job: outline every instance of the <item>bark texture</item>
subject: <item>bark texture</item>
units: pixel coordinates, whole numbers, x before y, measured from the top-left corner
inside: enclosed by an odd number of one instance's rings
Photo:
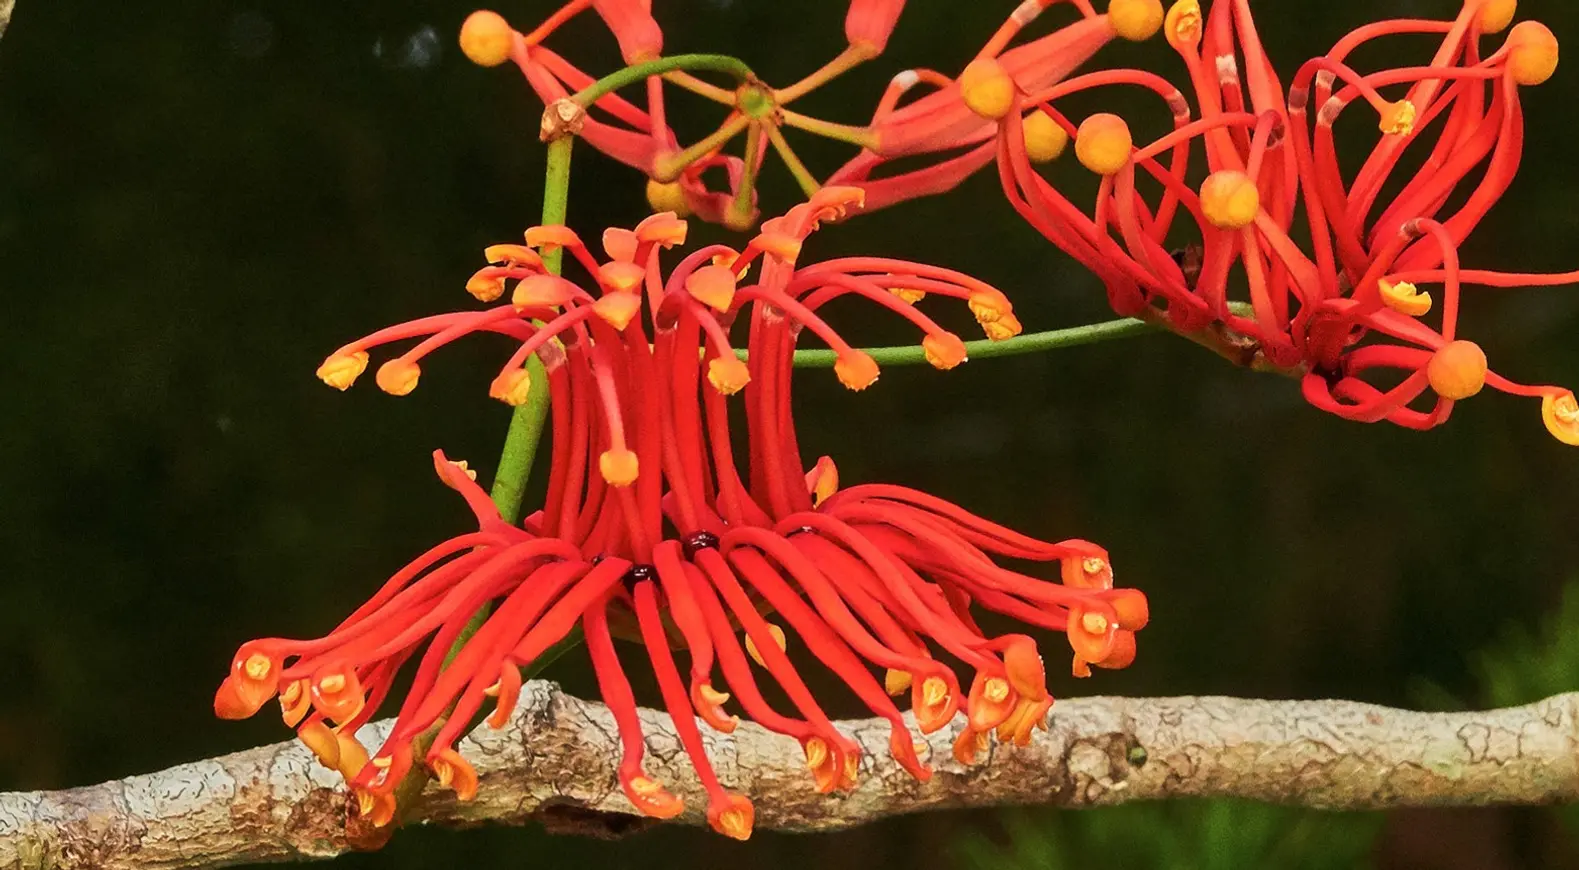
[[[817,795],[796,742],[744,722],[732,736],[709,732],[709,753],[725,785],[754,799],[758,828],[808,832],[846,828],[894,814],[967,806],[1039,804],[1076,808],[1185,796],[1238,797],[1325,808],[1557,803],[1579,799],[1579,694],[1566,694],[1523,707],[1483,712],[1424,714],[1344,701],[1269,701],[1208,697],[1134,699],[1095,697],[1059,701],[1048,725],[1026,749],[995,744],[980,765],[961,767],[950,750],[964,718],[924,740],[935,774],[927,784],[914,781],[887,757],[888,725],[880,720],[845,721],[839,726],[865,747],[858,787],[846,795]],[[326,857],[381,845],[389,831],[371,829],[356,819],[338,776],[318,767],[304,747],[290,741],[122,780],[65,791],[0,794],[0,868],[190,868]],[[459,747],[477,767],[481,782],[476,800],[463,804],[431,786],[410,821],[455,826],[536,821],[580,833],[618,835],[644,826],[614,782],[619,752],[614,723],[605,706],[563,695],[552,683],[530,682],[506,729],[479,729]],[[687,800],[684,823],[704,824],[705,800],[665,714],[644,710],[649,773]],[[375,746],[390,723],[369,724],[360,737]]]

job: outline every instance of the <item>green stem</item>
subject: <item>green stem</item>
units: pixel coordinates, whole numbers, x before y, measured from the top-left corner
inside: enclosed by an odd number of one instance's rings
[[[1058,330],[1021,335],[1001,341],[979,340],[965,343],[969,358],[978,359],[1025,354],[1066,348],[1153,333],[1162,330],[1151,324],[1131,317],[1118,320]],[[924,350],[920,346],[863,348],[879,365],[912,365],[926,362]],[[836,361],[836,352],[828,349],[807,349],[794,351],[795,367],[814,368],[832,367]]]
[[[775,125],[769,124],[767,130],[771,144],[808,199],[820,189],[820,184],[799,158],[783,135],[782,131]]]
[[[713,71],[728,74],[742,83],[754,80],[754,74],[744,62],[729,56],[713,54],[682,54],[640,63],[619,70],[598,80],[571,97],[582,108],[588,107],[604,96],[619,89],[645,80],[650,77],[678,70],[697,71]]]
[[[721,148],[753,122],[745,116],[737,114],[727,119],[717,130],[690,146],[680,151],[658,158],[654,168],[654,176],[656,180],[665,183],[671,182],[678,178],[684,169],[696,161]]]

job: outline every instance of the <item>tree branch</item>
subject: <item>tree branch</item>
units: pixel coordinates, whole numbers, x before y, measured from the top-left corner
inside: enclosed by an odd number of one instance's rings
[[[0,36],[2,38],[10,22],[14,8],[15,0],[0,0]]]
[[[816,795],[797,743],[744,722],[732,736],[709,732],[709,755],[723,781],[756,801],[758,827],[797,831],[836,830],[896,814],[955,807],[1029,804],[1086,807],[1182,796],[1236,797],[1328,808],[1552,803],[1579,799],[1579,694],[1564,694],[1532,705],[1486,712],[1425,714],[1343,701],[1268,701],[1205,697],[1152,699],[1078,698],[1056,703],[1049,727],[1027,749],[994,745],[985,764],[964,768],[950,754],[961,720],[925,739],[935,774],[928,784],[915,782],[887,757],[888,725],[880,719],[840,723],[865,749],[858,788],[843,795]],[[389,832],[371,829],[350,814],[340,777],[315,765],[306,749],[292,741],[108,783],[63,791],[0,794],[0,868],[190,868],[326,857],[381,845]],[[505,730],[478,729],[460,748],[481,774],[477,799],[462,805],[449,792],[429,790],[411,820],[447,825],[538,821],[584,833],[614,835],[644,826],[615,784],[619,749],[612,717],[603,705],[565,696],[552,683],[530,682]],[[644,710],[649,773],[686,799],[685,823],[702,824],[705,801],[665,714]],[[375,746],[390,725],[383,721],[364,728],[363,741]]]

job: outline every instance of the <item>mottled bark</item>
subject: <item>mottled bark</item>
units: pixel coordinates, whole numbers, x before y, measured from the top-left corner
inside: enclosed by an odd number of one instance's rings
[[[915,782],[887,757],[888,727],[881,720],[849,721],[839,726],[865,746],[859,786],[849,794],[816,795],[797,743],[747,723],[730,736],[709,732],[709,753],[724,783],[756,801],[758,827],[803,832],[844,828],[894,814],[953,807],[1028,804],[1085,807],[1182,796],[1231,796],[1326,808],[1554,803],[1579,799],[1579,693],[1527,706],[1486,712],[1423,714],[1343,701],[1267,701],[1206,697],[1135,699],[1095,697],[1060,701],[1030,748],[994,746],[983,764],[966,768],[954,761],[949,750],[963,718],[925,740],[935,774],[929,783]],[[387,832],[368,829],[349,815],[343,785],[295,743],[283,743],[71,791],[0,794],[0,868],[174,868],[325,857],[379,845]],[[481,774],[477,799],[463,804],[431,786],[411,820],[446,825],[541,822],[586,833],[618,834],[642,825],[614,781],[619,745],[606,707],[561,694],[552,683],[528,683],[511,723],[502,731],[480,729],[460,747]],[[688,801],[684,822],[703,823],[704,799],[665,715],[643,710],[649,750],[648,771]],[[363,742],[376,745],[388,722],[365,728]]]

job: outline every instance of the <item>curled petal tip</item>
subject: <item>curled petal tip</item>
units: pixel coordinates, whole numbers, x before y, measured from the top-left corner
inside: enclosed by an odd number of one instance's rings
[[[1572,446],[1579,446],[1579,404],[1572,391],[1563,390],[1550,392],[1543,396],[1542,405],[1542,413],[1543,421],[1550,433],[1563,443]]]
[[[1419,317],[1429,312],[1433,303],[1430,293],[1421,291],[1411,282],[1391,282],[1382,279],[1379,283],[1379,291],[1382,301],[1388,308],[1411,317]]]
[[[1178,0],[1169,9],[1165,17],[1164,24],[1165,37],[1169,44],[1176,49],[1192,48],[1200,43],[1202,32],[1202,15],[1199,0]]]
[[[716,803],[709,807],[708,816],[710,825],[718,832],[735,839],[744,841],[750,838],[754,823],[754,805],[742,795],[729,794],[723,802]]]

